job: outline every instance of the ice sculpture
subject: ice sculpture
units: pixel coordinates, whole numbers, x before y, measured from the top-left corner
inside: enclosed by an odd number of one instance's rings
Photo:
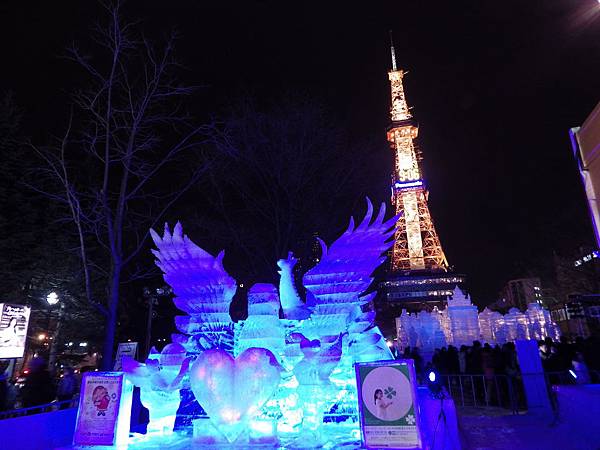
[[[189,353],[196,354],[203,350],[215,348],[231,349],[233,345],[233,325],[229,313],[229,307],[237,286],[236,281],[225,272],[222,262],[224,255],[224,250],[215,257],[194,244],[182,232],[182,225],[178,222],[175,226],[171,235],[168,225],[165,225],[164,234],[162,238],[152,229],[151,235],[158,249],[152,251],[157,259],[156,264],[163,271],[165,280],[172,288],[175,295],[174,302],[177,308],[185,312],[187,316],[176,316],[175,321],[178,329],[184,335],[176,334],[172,336],[173,341],[182,344]]]
[[[419,347],[421,354],[425,359],[429,359],[436,348],[440,348],[446,346],[447,342],[442,323],[444,319],[443,314],[435,307],[432,312],[421,311],[414,315],[409,314],[406,310],[403,310],[401,316],[397,322],[398,343],[400,348],[413,347]]]
[[[261,427],[276,416],[278,426],[272,432],[300,433],[302,429],[316,442],[320,441],[319,429],[323,424],[323,414],[336,408],[350,415],[356,414],[356,390],[353,362],[391,359],[392,355],[374,321],[372,301],[377,292],[370,291],[373,271],[385,260],[385,253],[391,246],[397,216],[385,221],[385,204],[381,205],[377,216],[373,220],[373,205],[367,198],[367,214],[356,228],[352,218],[346,231],[329,247],[320,239],[322,253],[319,263],[305,274],[302,279],[306,292],[306,302],[299,297],[293,271],[296,261],[292,253],[277,262],[280,274],[279,297],[273,284],[256,284],[249,291],[248,318],[233,325],[229,315],[229,306],[236,289],[236,281],[225,272],[223,265],[223,252],[214,257],[194,244],[183,232],[179,222],[171,232],[167,225],[162,238],[152,230],[152,236],[158,249],[154,253],[166,281],[174,289],[176,306],[188,315],[176,317],[176,325],[181,334],[174,334],[172,340],[184,346],[188,354],[197,357],[190,372],[191,387],[197,400],[230,441],[243,439],[239,432],[252,415],[259,414],[250,425],[261,422]],[[256,384],[256,370],[264,376],[260,385]],[[265,355],[273,355],[268,366],[264,365]],[[285,319],[278,319],[280,304]],[[250,369],[250,361],[263,361]],[[250,402],[248,393],[253,393],[254,402]],[[231,393],[231,389],[240,390],[240,394]]]
[[[558,327],[552,321],[549,311],[536,302],[533,302],[528,305],[528,309],[525,312],[529,329],[529,334],[531,339],[541,340],[546,337],[550,337],[556,341],[559,337]]]
[[[280,269],[278,272],[280,275],[280,289],[281,305],[285,319],[292,319],[296,320],[305,319],[310,315],[310,311],[300,298],[294,283],[293,271],[297,261],[292,252],[289,252],[287,259],[282,259],[278,260],[277,264]]]
[[[236,356],[248,348],[255,347],[262,347],[268,349],[276,355],[282,354],[285,346],[285,330],[283,325],[279,318],[279,300],[277,290],[272,284],[256,284],[249,290],[248,297],[248,316],[247,320],[239,322],[236,326],[235,331],[235,340],[234,351]]]
[[[180,344],[167,344],[160,354],[153,348],[144,365],[127,356],[123,357],[122,365],[123,370],[134,385],[140,387],[140,399],[142,403],[149,411],[148,433],[157,432],[161,434],[170,434],[173,430],[176,417],[176,413],[180,403],[180,389],[184,386],[183,382],[191,359],[186,357],[185,349]]]
[[[486,308],[478,315],[476,308],[462,291],[455,289],[453,298],[448,301],[448,307],[441,312],[434,308],[432,312],[422,311],[416,314],[411,314],[404,310],[396,320],[397,336],[399,349],[416,346],[421,348],[422,354],[426,359],[432,348],[438,348],[448,345],[460,346],[464,344],[469,345],[476,339],[492,344],[500,344],[518,339],[542,339],[549,336],[555,340],[559,338],[558,326],[552,321],[549,311],[537,303],[530,303],[525,314],[514,307],[504,316],[496,311],[492,311]],[[444,336],[445,342],[440,333],[440,329]]]
[[[281,368],[274,355],[268,350],[261,348],[251,348],[244,351],[235,359],[228,353],[222,350],[209,350],[201,353],[193,364],[190,371],[190,382],[192,390],[197,399],[209,416],[211,421],[220,432],[226,437],[229,442],[234,442],[248,425],[248,421],[253,418],[268,399],[272,396],[279,385]]]
[[[520,311],[516,308],[511,308],[508,312],[504,317],[504,320],[507,328],[508,334],[507,338],[511,341],[518,340],[525,340],[529,339],[529,331],[527,321],[527,317]]]
[[[457,286],[454,290],[453,294],[448,301],[448,314],[451,324],[451,331],[454,344],[458,346],[463,345],[471,345],[473,341],[479,339],[479,332],[478,311],[476,306],[472,304],[468,296]]]
[[[338,338],[336,342],[322,349],[320,340],[309,340],[300,333],[293,333],[291,337],[300,341],[300,347],[304,358],[294,366],[293,372],[299,385],[297,391],[302,411],[302,425],[299,439],[304,447],[316,447],[322,444],[322,437],[319,432],[323,421],[324,405],[332,399],[327,397],[332,392],[330,377],[331,373],[339,363],[342,353],[342,333]]]
[[[504,320],[502,316],[499,312],[490,310],[486,307],[479,315],[479,324],[481,336],[481,340],[488,343],[494,343],[503,344],[506,338],[501,331],[504,324]]]

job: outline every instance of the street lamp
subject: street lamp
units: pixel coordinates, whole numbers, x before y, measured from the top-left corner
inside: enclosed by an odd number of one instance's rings
[[[59,298],[56,292],[51,292],[47,295],[46,299],[47,303],[51,306],[52,306],[56,305],[59,301]]]

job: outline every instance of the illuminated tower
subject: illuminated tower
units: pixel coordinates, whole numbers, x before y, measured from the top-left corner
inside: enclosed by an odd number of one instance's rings
[[[391,258],[391,269],[394,273],[406,271],[447,271],[448,265],[432,220],[427,203],[428,194],[420,167],[420,159],[416,150],[414,141],[418,133],[418,126],[412,119],[405,97],[403,83],[404,70],[397,70],[394,48],[392,44],[392,70],[388,73],[391,86],[391,123],[387,132],[387,138],[395,155],[391,201],[400,217],[397,224],[397,230]]]

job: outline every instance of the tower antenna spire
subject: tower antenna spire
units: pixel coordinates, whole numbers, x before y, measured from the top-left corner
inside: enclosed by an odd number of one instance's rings
[[[397,69],[396,59],[394,46],[393,39],[392,30],[389,30],[390,39],[391,49],[392,69],[394,71],[398,70]]]

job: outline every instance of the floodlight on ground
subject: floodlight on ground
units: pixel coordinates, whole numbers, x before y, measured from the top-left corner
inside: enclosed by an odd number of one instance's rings
[[[428,375],[429,380],[431,383],[435,383],[436,379],[436,375],[434,371],[430,371]]]

